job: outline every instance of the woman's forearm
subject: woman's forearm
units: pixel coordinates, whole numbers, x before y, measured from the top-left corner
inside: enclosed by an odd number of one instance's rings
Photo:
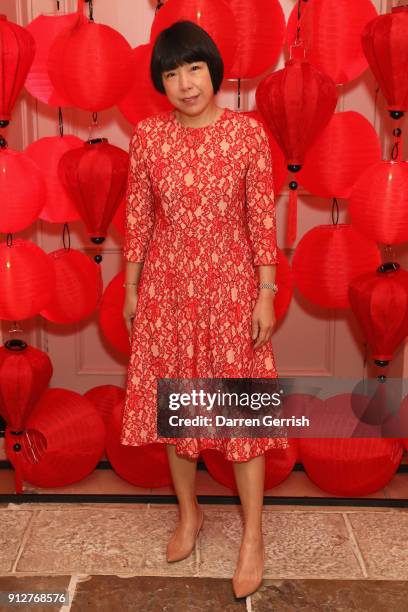
[[[127,261],[125,268],[125,279],[126,291],[132,292],[136,291],[140,278],[141,273],[144,263],[145,262],[131,262]]]
[[[270,265],[261,265],[257,266],[258,270],[258,274],[259,282],[261,283],[265,282],[270,283],[275,283],[276,277],[276,264]],[[262,296],[264,295],[270,297],[274,297],[274,293],[271,289],[267,288],[259,288],[259,295]]]

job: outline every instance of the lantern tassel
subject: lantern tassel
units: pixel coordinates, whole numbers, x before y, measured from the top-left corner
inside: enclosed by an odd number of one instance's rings
[[[288,210],[287,219],[287,228],[286,241],[288,246],[292,245],[296,239],[297,233],[297,189],[290,189],[289,194]]]

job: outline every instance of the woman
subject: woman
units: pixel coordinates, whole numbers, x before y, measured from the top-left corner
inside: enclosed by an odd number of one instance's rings
[[[216,45],[203,29],[191,22],[177,22],[158,36],[152,52],[151,75],[155,88],[166,96],[175,108],[137,123],[131,142],[124,256],[126,260],[126,295],[123,313],[132,342],[121,442],[126,445],[139,445],[154,442],[166,443],[169,462],[180,511],[179,523],[167,547],[168,562],[184,559],[191,553],[204,517],[195,494],[196,462],[202,448],[216,448],[232,463],[243,510],[245,526],[233,586],[236,597],[243,597],[257,589],[262,581],[264,554],[261,522],[263,501],[265,450],[288,447],[287,438],[174,439],[157,436],[156,424],[157,378],[266,378],[277,377],[270,338],[274,324],[275,271],[277,262],[276,233],[271,160],[267,138],[259,121],[217,105],[214,96],[219,90],[223,77],[223,63]]]

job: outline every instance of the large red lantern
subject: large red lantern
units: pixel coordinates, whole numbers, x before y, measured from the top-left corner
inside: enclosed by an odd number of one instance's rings
[[[359,113],[352,111],[347,111],[334,114],[328,124],[307,153],[304,165],[298,176],[299,182],[311,193],[318,196],[328,198],[349,198],[354,184],[369,166],[378,163],[381,159],[381,144],[377,132],[369,121]]]
[[[114,470],[120,477],[137,486],[145,488],[171,486],[172,480],[165,444],[155,443],[139,446],[131,446],[121,444],[120,439],[123,416],[124,403],[123,401],[114,406],[108,425],[106,432],[106,454]]]
[[[349,210],[352,223],[358,230],[372,239],[385,244],[396,244],[408,241],[408,163],[400,161],[380,161],[366,169],[354,185],[350,194]]]
[[[229,6],[229,3],[224,0],[169,0],[165,5],[160,8],[155,17],[152,25],[150,37],[150,43],[154,44],[155,40],[160,32],[169,27],[177,21],[191,21],[195,23],[205,30],[212,38],[220,51],[224,64],[224,74],[228,75],[234,63],[238,41],[237,34],[237,27],[233,13]]]
[[[80,481],[92,472],[103,455],[104,447],[105,429],[102,419],[91,402],[76,392],[59,388],[47,389],[33,409],[26,422],[24,432],[17,435],[12,433],[10,428],[6,428],[6,454],[16,470],[16,492],[21,493],[23,479],[35,486],[45,488],[66,486]]]
[[[24,28],[14,23],[8,21],[6,16],[2,14],[0,17],[0,127],[6,127],[10,121],[12,110],[19,94],[24,85],[24,82],[33,60],[35,52],[35,43],[33,38],[29,32]]]
[[[46,193],[43,202],[43,206],[39,214],[40,218],[48,222],[55,223],[65,223],[77,220],[80,216],[71,197],[69,196],[58,175],[58,167],[59,161],[64,153],[83,146],[83,141],[76,137],[71,135],[66,136],[46,137],[40,139],[32,143],[25,149],[25,153],[41,170],[45,185]]]
[[[382,366],[387,365],[398,346],[408,334],[408,272],[399,268],[399,264],[389,262],[381,265],[376,271],[355,278],[351,283],[349,289],[349,299],[351,306],[370,348],[376,364]]]
[[[270,129],[263,116],[257,111],[248,111],[243,114],[254,118],[262,123],[268,138],[272,160],[272,167],[274,183],[274,191],[276,196],[280,193],[284,185],[288,172],[286,165],[285,158]]]
[[[32,224],[38,217],[44,203],[45,185],[42,173],[36,164],[24,153],[17,152],[7,148],[0,148],[0,232],[7,233],[19,232]]]
[[[378,16],[367,24],[362,34],[362,48],[379,85],[386,99],[391,116],[397,119],[408,109],[408,81],[406,76],[408,61],[408,11],[405,9]]]
[[[98,305],[102,295],[102,282],[100,266],[83,253],[70,248],[57,250],[48,254],[55,271],[56,281],[56,287],[52,299],[44,310],[39,313],[46,319],[55,323],[71,323],[81,321],[93,313]]]
[[[114,407],[125,399],[125,389],[114,385],[99,385],[101,386],[94,387],[89,390],[83,395],[92,402],[102,418],[106,427],[107,427],[113,411]]]
[[[23,428],[27,418],[34,405],[40,398],[51,378],[53,371],[52,364],[47,353],[28,345],[23,340],[13,339],[6,342],[0,349],[0,412],[11,430],[18,431]]]
[[[34,59],[25,82],[25,87],[32,96],[45,103],[51,106],[57,107],[69,106],[69,101],[57,93],[50,80],[47,67],[50,49],[58,35],[68,28],[73,28],[77,23],[79,16],[75,13],[63,15],[40,15],[28,24],[26,28],[34,38],[36,49]],[[82,21],[86,21],[85,16]]]
[[[110,281],[105,290],[102,299],[99,311],[99,325],[104,336],[112,346],[125,355],[130,355],[130,338],[124,320],[122,312],[125,298],[125,292],[123,285],[125,278],[124,272],[120,272]]]
[[[133,72],[135,76],[133,80],[133,84],[130,90],[118,105],[119,109],[129,122],[133,124],[150,116],[165,111],[170,110],[172,107],[166,96],[158,92],[154,87],[151,79],[150,72],[151,45],[147,44],[138,47],[133,50],[133,55],[134,65]]]
[[[36,315],[48,305],[55,291],[55,272],[52,264],[46,253],[33,243],[22,239],[14,239],[0,245],[0,319],[11,320],[11,321],[27,319]]]
[[[349,308],[348,289],[350,282],[356,277],[377,268],[381,262],[380,253],[375,243],[357,232],[351,225],[343,224],[336,225],[323,225],[315,227],[304,235],[296,248],[292,263],[295,285],[304,297],[316,305],[327,308]]]
[[[305,60],[290,59],[286,63],[285,68],[269,75],[259,83],[256,92],[256,99],[257,107],[283,152],[290,170],[297,171],[302,164],[307,150],[327,124],[335,109],[337,101],[337,93],[334,83],[328,76],[323,74]]]
[[[130,88],[133,64],[131,47],[124,37],[120,33],[108,26],[83,19],[82,14],[84,0],[79,0],[78,5],[79,16],[75,27],[67,29],[57,36],[49,51],[49,57],[47,65],[51,82],[60,96],[69,101],[70,105],[93,112],[104,110],[116,104],[123,98]]]
[[[302,7],[300,23],[300,37],[304,40],[307,53],[307,58],[315,67],[328,75],[338,84],[344,84],[360,76],[367,68],[367,62],[361,46],[361,34],[366,24],[376,16],[377,12],[371,0],[310,0],[306,3],[302,1]],[[287,44],[289,48],[296,40],[298,22],[297,17],[297,7],[294,7],[288,22],[287,37]]]
[[[98,243],[104,240],[113,217],[126,191],[126,185],[128,169],[128,154],[120,148],[108,143],[108,139],[96,139],[84,143],[83,147],[66,152],[61,158],[58,167],[58,174],[67,190],[73,199],[90,236]]]
[[[286,30],[285,17],[281,6],[278,0],[258,0],[249,5],[247,0],[230,0],[228,4],[234,16],[237,36],[237,44],[234,63],[225,73],[225,78],[253,78],[261,74],[275,65],[282,49]]]

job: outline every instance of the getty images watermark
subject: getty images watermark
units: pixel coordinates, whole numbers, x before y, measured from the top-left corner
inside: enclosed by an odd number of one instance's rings
[[[309,437],[318,438],[382,437],[401,438],[408,437],[408,381],[403,379],[369,380],[339,379],[324,377],[299,377],[297,378],[251,379],[217,378],[159,379],[157,385],[157,423],[159,436],[171,438],[208,438]]]

